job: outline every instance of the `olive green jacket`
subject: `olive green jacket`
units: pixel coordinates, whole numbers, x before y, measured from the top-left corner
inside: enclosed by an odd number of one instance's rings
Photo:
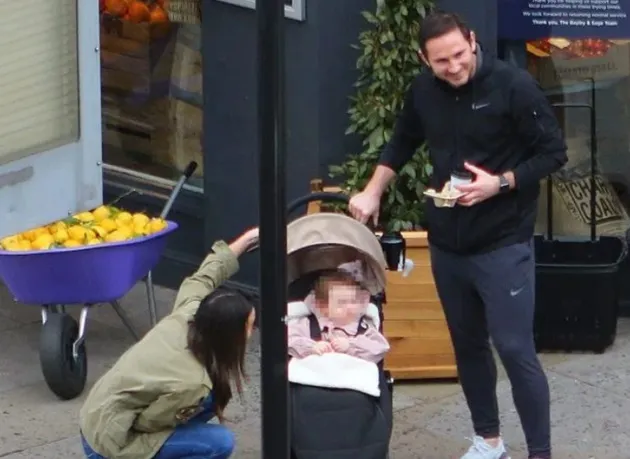
[[[110,459],[150,459],[156,454],[177,425],[187,421],[202,409],[201,402],[209,395],[212,385],[206,370],[188,349],[188,324],[197,310],[201,300],[238,270],[238,261],[235,255],[224,242],[220,241],[213,246],[214,253],[208,255],[196,273],[183,281],[177,296],[173,312],[162,320],[137,343],[127,350],[111,369],[93,386],[80,412],[80,425],[82,433],[90,446],[99,454]]]

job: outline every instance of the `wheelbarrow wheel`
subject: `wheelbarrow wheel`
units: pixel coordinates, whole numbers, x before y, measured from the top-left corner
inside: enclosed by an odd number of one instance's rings
[[[81,394],[85,386],[87,374],[87,356],[84,342],[78,349],[77,357],[73,356],[73,345],[78,336],[78,324],[71,316],[65,313],[50,313],[42,328],[40,339],[40,364],[46,382],[50,389],[60,398],[64,400],[72,400]]]

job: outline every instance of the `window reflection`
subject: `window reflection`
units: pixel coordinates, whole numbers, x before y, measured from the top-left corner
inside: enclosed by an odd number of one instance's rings
[[[596,127],[594,134],[596,145],[596,194],[595,219],[598,234],[623,235],[630,226],[628,214],[630,207],[630,40],[609,40],[594,38],[571,40],[563,38],[550,38],[527,42],[528,70],[536,77],[553,104],[594,104]],[[588,235],[590,222],[590,174],[591,134],[590,112],[584,109],[557,107],[556,111],[567,141],[569,161],[566,167],[552,178],[553,187],[552,200],[554,233],[558,235]],[[547,209],[546,182],[542,185],[537,230],[546,231]]]
[[[201,187],[202,161],[202,79],[200,9],[200,0],[100,0],[101,12],[101,65],[103,144],[103,155],[106,163],[133,171],[169,179],[176,178],[192,159],[200,164],[192,183]]]

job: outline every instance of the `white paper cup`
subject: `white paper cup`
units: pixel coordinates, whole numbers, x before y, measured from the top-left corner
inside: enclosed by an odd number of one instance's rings
[[[466,176],[459,174],[451,174],[450,179],[450,185],[451,189],[456,189],[458,186],[472,183],[472,176]]]

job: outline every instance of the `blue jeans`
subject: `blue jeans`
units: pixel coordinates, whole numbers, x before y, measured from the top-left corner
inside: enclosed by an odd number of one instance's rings
[[[204,410],[184,424],[178,426],[154,457],[154,459],[226,459],[230,457],[235,445],[234,434],[224,426],[216,424],[207,424],[214,416],[212,394],[203,402]],[[82,436],[83,446],[87,459],[108,459],[95,452]]]

